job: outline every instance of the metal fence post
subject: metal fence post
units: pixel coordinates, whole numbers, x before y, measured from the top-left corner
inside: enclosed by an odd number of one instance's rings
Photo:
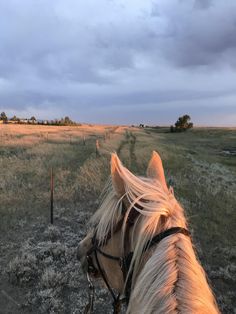
[[[99,140],[97,138],[96,143],[96,157],[100,156],[99,155],[99,148],[100,148],[99,144]]]
[[[50,188],[51,192],[50,199],[51,203],[50,201],[51,205],[50,203],[51,206],[50,207],[50,220],[51,224],[53,224],[54,216],[54,211],[53,213],[54,205],[54,176],[53,169],[51,166],[51,173]]]

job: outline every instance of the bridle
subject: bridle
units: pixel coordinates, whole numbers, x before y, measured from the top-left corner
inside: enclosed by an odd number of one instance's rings
[[[89,296],[89,304],[86,306],[85,313],[89,313],[88,308],[92,309],[94,289],[91,279],[89,275],[90,273],[94,273],[99,272],[109,291],[113,299],[113,313],[115,314],[120,312],[121,306],[124,303],[128,303],[128,288],[125,292],[125,297],[121,298],[120,293],[116,296],[108,281],[106,276],[100,264],[98,257],[98,253],[108,259],[113,260],[118,262],[122,272],[124,281],[126,280],[127,275],[132,257],[132,252],[129,254],[122,257],[114,256],[106,253],[101,249],[96,236],[97,232],[96,228],[92,238],[92,246],[89,250],[86,255],[88,268],[87,274],[87,278],[89,282],[90,295]],[[134,223],[139,214],[140,213],[132,208],[127,218],[127,222],[128,227],[125,232],[124,242],[127,244],[129,233],[129,229]],[[117,233],[122,228],[123,224],[124,216],[118,222],[113,230],[113,234]],[[102,242],[102,246],[106,245],[109,240],[111,239],[112,235],[111,230]],[[95,267],[91,254],[94,253],[95,260],[97,268]],[[122,206],[122,214],[125,214],[124,206]]]
[[[84,313],[92,313],[93,309],[94,293],[94,287],[91,280],[90,275],[92,273],[99,272],[111,295],[113,300],[113,314],[120,313],[122,303],[128,304],[130,296],[131,285],[132,275],[132,271],[133,270],[129,271],[133,254],[133,252],[128,252],[127,247],[128,249],[129,237],[129,231],[135,222],[135,221],[140,214],[133,206],[126,220],[127,226],[125,230],[124,241],[125,246],[124,249],[124,256],[114,256],[107,253],[102,250],[101,246],[105,246],[112,236],[110,231],[100,246],[99,242],[96,237],[97,232],[96,228],[93,235],[92,240],[92,246],[89,250],[86,255],[88,267],[87,272],[87,277],[89,284],[90,293],[89,298],[89,303],[86,307]],[[120,294],[116,295],[111,287],[103,270],[101,266],[98,258],[98,254],[99,254],[108,259],[118,262],[122,272],[124,281],[126,283],[125,290],[125,295],[122,299]],[[158,243],[165,238],[174,234],[180,233],[190,237],[190,233],[187,229],[180,227],[173,227],[158,234],[148,241],[145,246],[143,250],[143,254],[150,248]],[[124,216],[118,222],[114,230],[113,231],[113,235],[117,232],[123,227]],[[92,256],[93,252],[97,268],[94,264]]]

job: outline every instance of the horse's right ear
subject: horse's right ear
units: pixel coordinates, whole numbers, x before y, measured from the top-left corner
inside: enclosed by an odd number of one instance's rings
[[[152,156],[147,169],[147,176],[154,179],[158,180],[159,182],[162,186],[165,191],[168,192],[168,190],[165,177],[163,166],[161,158],[157,152],[155,151],[153,151]]]
[[[115,191],[118,197],[122,197],[125,193],[124,181],[123,180],[120,174],[121,161],[119,159],[117,155],[118,154],[113,153],[111,157],[111,171],[112,183]]]

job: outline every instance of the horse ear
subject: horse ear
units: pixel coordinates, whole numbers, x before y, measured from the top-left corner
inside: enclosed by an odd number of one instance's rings
[[[166,183],[164,171],[162,161],[158,153],[154,151],[153,150],[152,156],[147,169],[147,176],[154,179],[158,180],[161,184],[164,190],[167,191],[168,191],[167,185]]]
[[[120,165],[121,163],[117,155],[118,154],[113,153],[111,157],[111,171],[112,183],[115,191],[118,197],[122,197],[125,193],[124,181],[123,180],[120,175]]]

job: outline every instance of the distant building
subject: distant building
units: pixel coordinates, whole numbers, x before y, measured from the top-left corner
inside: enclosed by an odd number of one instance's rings
[[[17,124],[19,122],[16,120],[8,120],[8,124]]]
[[[27,123],[28,121],[29,120],[20,118],[20,123]]]
[[[39,120],[27,119],[25,118],[21,119],[23,118],[19,119],[19,123],[24,124],[40,124]]]

